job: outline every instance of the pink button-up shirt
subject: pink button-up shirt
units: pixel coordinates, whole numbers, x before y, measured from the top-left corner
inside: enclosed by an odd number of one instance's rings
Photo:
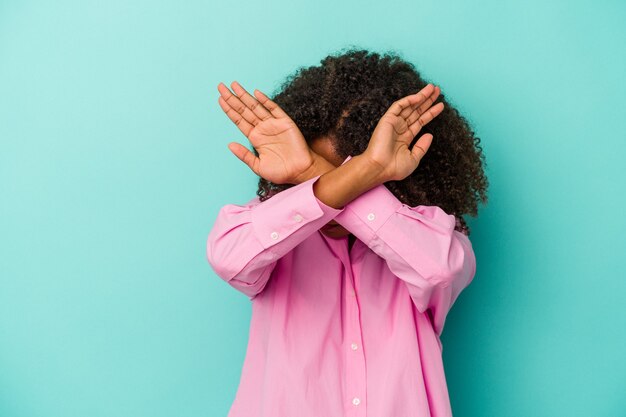
[[[401,202],[382,184],[362,194],[340,209],[328,206],[315,197],[312,187],[318,176],[283,191],[260,203],[258,195],[243,205],[228,204],[221,208],[207,241],[207,259],[218,276],[252,301],[252,312],[248,344],[238,389],[227,417],[444,417],[452,415],[442,359],[441,334],[447,314],[462,290],[469,285],[475,274],[477,262],[468,236],[455,230],[456,218],[436,206],[409,206]],[[336,239],[324,235],[318,229],[333,219],[358,238],[349,249],[347,236]]]

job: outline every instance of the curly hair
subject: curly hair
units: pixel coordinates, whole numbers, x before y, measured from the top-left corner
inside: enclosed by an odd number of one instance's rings
[[[337,52],[322,59],[319,66],[301,67],[286,78],[272,98],[294,121],[309,144],[319,137],[329,137],[337,155],[342,159],[363,153],[378,122],[394,101],[418,91],[430,83],[422,77],[413,64],[402,59],[396,51],[389,51],[383,54],[352,48],[342,52]],[[444,103],[443,111],[421,129],[409,146],[410,148],[424,132],[433,134],[433,142],[415,170],[403,180],[386,182],[385,186],[403,203],[412,207],[419,205],[436,205],[456,218],[456,229],[469,236],[470,230],[462,216],[466,213],[476,218],[479,200],[486,204],[488,180],[483,169],[486,165],[480,143],[466,119],[446,99],[442,91],[437,99]],[[290,184],[273,184],[260,176],[257,193],[261,202],[281,191],[294,186]]]

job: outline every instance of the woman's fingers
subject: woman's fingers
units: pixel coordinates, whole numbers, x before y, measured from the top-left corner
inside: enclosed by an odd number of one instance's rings
[[[419,164],[419,162],[428,150],[431,144],[433,139],[433,135],[429,133],[426,133],[420,137],[411,150],[411,152],[415,157]]]
[[[405,119],[407,126],[411,125],[422,116],[423,113],[429,108],[433,101],[437,98],[438,94],[433,93],[425,102],[417,107],[418,108],[413,109],[409,115],[405,117]]]
[[[246,106],[256,116],[256,120],[247,120],[252,124],[256,126],[260,120],[265,120],[272,117],[271,113],[255,98],[250,95],[236,80],[232,82],[231,86],[239,98]]]
[[[433,92],[428,98],[425,102],[417,106],[417,110],[418,114],[421,114],[425,112],[439,96],[441,91],[439,87],[435,85]]]
[[[232,122],[236,124],[239,129],[247,138],[254,126],[243,117],[244,109],[248,108],[234,95],[230,91],[223,83],[219,83],[217,87],[221,95],[218,97],[217,101],[224,112]]]
[[[439,96],[441,89],[437,86],[435,86],[430,96],[423,102],[406,108],[401,112],[400,116],[404,117],[408,127],[409,126],[412,125],[416,120],[420,118],[423,113],[432,105]]]
[[[412,95],[406,96],[394,102],[389,108],[388,112],[396,116],[401,116],[402,111],[408,108],[408,112],[404,112],[407,116],[412,110],[413,112],[413,107],[422,103],[430,96],[434,88],[433,84],[429,83],[421,90],[417,93]]]
[[[247,165],[255,174],[259,175],[258,170],[260,159],[256,156],[247,148],[241,144],[237,142],[229,142],[228,147],[233,154],[239,159]]]
[[[399,117],[404,117],[408,129],[411,130],[412,136],[415,136],[420,129],[440,112],[439,108],[436,109],[437,113],[432,115],[430,119],[423,117],[423,113],[427,111],[432,104],[438,97],[440,93],[440,87],[434,87],[430,96],[424,101],[419,104],[417,104],[408,107],[402,110]]]
[[[247,137],[250,130],[260,122],[270,116],[267,110],[261,108],[255,100],[235,81],[231,84],[237,89],[241,88],[242,97],[235,96],[223,83],[218,83],[218,90],[227,106],[222,105],[220,100],[220,104],[231,120],[236,123],[239,128]],[[255,111],[264,117],[259,118]],[[240,117],[232,113],[239,113]]]
[[[249,137],[249,132],[255,127],[245,120],[241,114],[231,107],[224,97],[221,96],[217,99],[220,106],[229,118],[240,130],[246,137]]]
[[[426,112],[418,117],[412,122],[408,124],[408,128],[411,132],[413,138],[421,129],[424,126],[440,114],[444,107],[443,102],[439,102],[426,111]]]
[[[430,95],[426,96],[425,101],[419,101],[404,108],[398,116],[402,117],[407,120],[416,110],[421,114],[435,101],[439,94],[440,89],[435,86],[431,91]],[[406,97],[410,99],[411,95]],[[417,96],[415,94],[411,96]],[[419,91],[417,94],[419,95]]]
[[[258,90],[254,91],[255,96],[264,107],[268,109],[275,118],[289,117],[275,102],[268,98],[265,94]]]

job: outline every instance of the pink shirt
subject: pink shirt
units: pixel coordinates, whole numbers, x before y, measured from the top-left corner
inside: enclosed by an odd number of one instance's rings
[[[252,312],[248,344],[238,389],[227,417],[444,417],[452,415],[442,359],[441,334],[447,314],[462,290],[467,287],[475,275],[476,262],[472,246],[467,236],[455,230],[456,218],[436,206],[406,206],[381,183],[339,209],[325,205],[314,195],[312,187],[318,176],[280,192],[262,203],[257,196],[244,205],[229,204],[221,208],[207,241],[207,259],[218,276],[252,301]],[[318,229],[333,219],[358,238],[349,251],[347,236],[337,239],[327,237]]]

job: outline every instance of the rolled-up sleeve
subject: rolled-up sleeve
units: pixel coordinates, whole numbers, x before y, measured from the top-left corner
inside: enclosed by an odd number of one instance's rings
[[[217,275],[233,287],[247,295],[251,300],[264,289],[278,260],[326,223],[343,211],[320,203],[313,192],[313,185],[321,175],[320,175],[284,190],[264,201],[260,201],[258,195],[243,205],[229,204],[222,207],[207,238],[206,251],[207,260]]]
[[[411,207],[401,202],[383,183],[364,193],[344,206],[342,211],[334,219],[385,260],[390,270],[407,285],[408,291],[415,305],[420,312],[431,310],[433,327],[437,334],[441,335],[447,314],[463,289],[469,285],[476,273],[476,259],[469,237],[455,229],[456,221],[455,217],[437,206],[420,205]]]

